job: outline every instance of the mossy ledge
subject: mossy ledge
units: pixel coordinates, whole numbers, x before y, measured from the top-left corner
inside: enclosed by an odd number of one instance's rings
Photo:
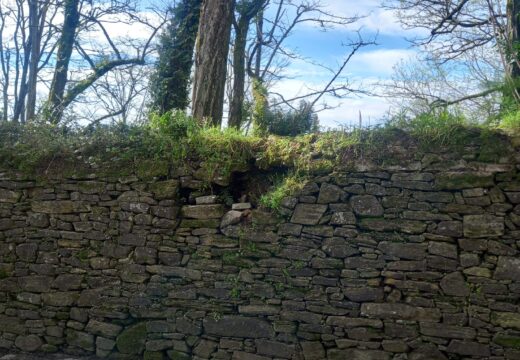
[[[0,128],[0,168],[19,179],[76,179],[137,177],[144,180],[165,179],[179,176],[188,169],[196,171],[196,177],[208,186],[212,184],[226,185],[233,172],[244,172],[254,168],[263,170],[282,169],[299,176],[329,173],[333,169],[344,169],[377,166],[397,166],[405,162],[424,160],[424,154],[429,154],[427,161],[436,161],[436,154],[443,155],[453,153],[453,159],[463,158],[469,161],[503,163],[509,161],[520,145],[520,141],[497,130],[461,126],[450,128],[447,134],[440,137],[437,130],[434,134],[390,126],[383,126],[368,130],[332,131],[295,137],[266,137],[246,136],[233,129],[202,128],[186,134],[168,134],[146,126],[111,127],[87,133],[42,125],[34,125],[22,127],[4,123]]]

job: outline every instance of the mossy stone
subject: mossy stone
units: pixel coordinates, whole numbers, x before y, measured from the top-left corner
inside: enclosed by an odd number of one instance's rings
[[[176,180],[167,180],[165,181],[156,182],[148,185],[149,190],[154,193],[155,197],[160,200],[165,199],[171,199],[176,197],[178,192],[179,182]]]
[[[163,354],[162,352],[146,351],[145,350],[143,359],[146,360],[163,360],[164,358]]]
[[[493,174],[488,173],[474,172],[448,172],[439,174],[436,178],[436,189],[456,190],[469,188],[484,187],[492,187],[494,184],[493,178]]]
[[[478,160],[484,162],[497,162],[505,156],[509,156],[513,153],[510,141],[510,139],[502,134],[498,133],[488,130],[482,130],[480,137],[481,142],[479,151]]]
[[[88,194],[97,194],[104,193],[106,188],[106,186],[104,182],[98,181],[81,181],[83,182],[78,182],[77,186],[78,184],[79,191]]]
[[[502,334],[498,333],[500,334],[496,334],[493,340],[494,343],[504,347],[514,348],[516,349],[520,349],[520,337],[506,334]]]
[[[10,275],[8,271],[4,269],[0,269],[0,280],[3,279],[8,278]]]
[[[179,351],[173,350],[172,351],[168,351],[168,357],[172,360],[190,360],[191,358],[191,356],[185,353]]]
[[[116,342],[117,349],[124,354],[132,354],[138,355],[142,353],[144,349],[147,335],[146,322],[141,322],[131,327],[126,329],[117,337]]]
[[[47,353],[54,353],[58,351],[58,347],[54,345],[50,344],[45,344],[40,347],[41,351]]]
[[[136,166],[135,172],[138,177],[143,180],[149,180],[158,177],[164,177],[168,175],[169,171],[169,163],[164,160],[148,160],[142,159]]]

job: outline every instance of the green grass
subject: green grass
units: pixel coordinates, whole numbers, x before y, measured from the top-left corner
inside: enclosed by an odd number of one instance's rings
[[[281,199],[295,192],[307,175],[330,173],[338,167],[346,167],[360,160],[370,160],[379,163],[399,163],[402,159],[394,156],[391,150],[397,142],[405,145],[406,140],[418,145],[421,151],[436,151],[441,147],[451,147],[458,152],[468,145],[481,144],[480,161],[496,161],[508,147],[507,140],[495,130],[469,124],[463,116],[455,112],[441,111],[422,114],[412,118],[402,115],[396,116],[385,125],[370,129],[348,131],[337,130],[291,137],[267,136],[263,137],[248,135],[234,129],[220,129],[199,124],[183,112],[175,111],[160,116],[152,114],[148,123],[128,126],[99,127],[95,129],[67,128],[38,123],[21,126],[11,123],[0,124],[0,167],[20,171],[24,174],[46,176],[49,172],[59,176],[83,175],[93,173],[119,177],[135,173],[142,177],[167,177],[171,171],[183,166],[199,165],[198,175],[208,184],[220,179],[227,179],[233,171],[245,171],[253,165],[260,169],[282,169],[289,174],[286,179],[278,179],[272,191],[262,198],[262,203],[269,208],[279,208]],[[502,119],[500,128],[510,133],[520,130],[520,116],[518,112],[511,112]]]
[[[280,177],[274,181],[274,186],[273,184],[272,190],[265,194],[260,198],[260,204],[265,207],[273,210],[279,212],[281,208],[281,204],[284,198],[294,195],[304,187],[306,182],[306,178],[304,176],[297,173],[293,173],[284,177]]]
[[[468,128],[470,124],[462,114],[455,112],[439,111],[419,114],[418,116],[410,119],[402,115],[396,117],[390,121],[390,126],[403,130],[424,144],[439,145],[450,145],[457,142],[461,132]]]
[[[502,118],[499,124],[499,128],[502,129],[508,133],[516,135],[520,134],[520,110],[516,110],[518,111],[512,111],[505,114]]]

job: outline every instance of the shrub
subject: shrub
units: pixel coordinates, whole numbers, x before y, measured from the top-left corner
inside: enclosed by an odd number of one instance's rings
[[[277,107],[265,110],[264,121],[268,133],[270,134],[282,136],[295,136],[303,134],[306,134],[318,131],[319,124],[318,117],[314,111],[312,106],[309,102],[301,101],[297,109],[288,109],[281,107]]]
[[[155,130],[157,130],[160,134],[168,136],[174,139],[179,139],[188,137],[191,134],[195,133],[200,130],[200,127],[194,119],[181,110],[172,110],[161,115],[154,113],[150,116],[150,127]]]
[[[499,127],[507,132],[515,134],[519,134],[520,132],[520,110],[515,110],[517,111],[511,111],[502,116],[501,121],[500,119]]]

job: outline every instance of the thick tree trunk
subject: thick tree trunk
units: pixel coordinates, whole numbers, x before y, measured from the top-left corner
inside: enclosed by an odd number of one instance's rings
[[[192,110],[194,118],[200,121],[209,118],[212,125],[220,126],[222,121],[227,67],[227,60],[235,0],[205,0],[202,5],[196,50],[194,83],[193,90],[193,103]]]
[[[519,20],[520,12],[520,0],[508,0],[507,5],[507,10],[509,49],[509,61],[507,72],[507,76],[512,88],[511,91],[517,102],[520,102],[520,18]]]
[[[232,96],[229,113],[228,126],[239,129],[242,123],[243,117],[243,109],[245,85],[245,68],[247,36],[249,29],[250,19],[246,18],[242,16],[239,21],[236,30],[233,55],[233,73],[234,77],[233,82]]]
[[[72,53],[76,32],[79,22],[79,0],[65,0],[65,7],[64,22],[58,45],[58,49],[54,75],[50,91],[46,109],[48,118],[52,123],[58,123],[61,119],[64,110],[63,103],[63,99],[68,77],[68,69]]]

